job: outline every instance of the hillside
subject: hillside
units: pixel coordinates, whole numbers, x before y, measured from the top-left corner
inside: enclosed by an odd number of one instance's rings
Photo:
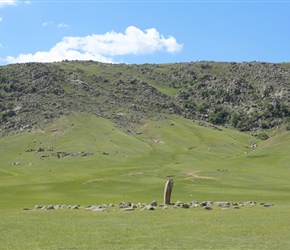
[[[124,64],[107,64],[90,61],[64,61],[57,63],[29,63],[9,65],[0,67],[0,136],[4,136],[46,127],[58,118],[76,112],[86,112],[112,121],[116,126],[133,133],[137,132],[134,128],[142,119],[159,120],[165,119],[167,115],[173,114],[193,120],[203,121],[218,125],[233,127],[241,131],[255,131],[261,129],[269,129],[289,122],[290,112],[290,64],[277,64],[254,62],[243,63],[207,62],[193,62],[189,63],[128,65]]]
[[[65,61],[57,63],[43,64],[38,63],[18,64],[0,67],[1,90],[0,155],[0,229],[2,237],[1,245],[3,249],[118,249],[185,249],[192,246],[198,249],[288,249],[290,193],[289,142],[289,64],[243,63],[239,64],[206,62],[153,65],[104,64],[95,62]],[[164,185],[169,178],[175,180],[171,199],[176,205],[163,206]],[[143,210],[143,204],[153,204],[159,204],[152,210]],[[120,207],[123,203],[132,204],[128,209]]]
[[[87,204],[96,199],[103,202],[119,202],[123,199],[135,201],[157,199],[161,202],[164,182],[169,178],[174,178],[176,185],[172,199],[193,199],[189,196],[194,192],[194,199],[222,200],[227,199],[232,200],[236,196],[241,200],[263,200],[275,202],[281,202],[282,197],[289,197],[288,179],[290,170],[286,166],[289,161],[288,147],[289,133],[284,130],[278,130],[266,141],[257,140],[247,134],[227,129],[212,129],[175,115],[170,115],[167,120],[159,121],[141,120],[144,124],[136,127],[139,133],[133,134],[117,128],[112,123],[105,119],[83,113],[74,113],[66,117],[62,117],[56,120],[49,126],[43,130],[21,133],[0,139],[1,164],[0,168],[1,188],[0,196],[2,207],[13,207],[26,206],[30,207],[34,204],[59,203],[76,203]],[[10,199],[13,195],[16,199]]]

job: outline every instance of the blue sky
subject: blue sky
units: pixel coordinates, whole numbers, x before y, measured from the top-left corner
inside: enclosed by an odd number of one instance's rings
[[[93,60],[105,62],[142,63],[162,63],[200,61],[236,61],[290,62],[290,1],[233,1],[145,1],[59,1],[28,1],[0,0],[0,65],[22,62],[37,61],[42,62],[46,61],[77,60]]]

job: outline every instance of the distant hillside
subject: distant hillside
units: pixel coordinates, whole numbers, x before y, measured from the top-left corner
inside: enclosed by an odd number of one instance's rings
[[[75,111],[87,112],[113,121],[116,126],[131,131],[135,124],[141,123],[143,119],[157,120],[166,118],[167,114],[175,114],[190,119],[205,121],[218,125],[231,126],[241,131],[254,131],[258,129],[267,129],[288,123],[290,119],[290,63],[277,64],[254,62],[243,63],[209,62],[199,62],[168,64],[148,64],[138,65],[116,64],[107,64],[90,61],[65,61],[57,63],[29,63],[9,65],[0,67],[0,137],[44,127],[51,123],[55,119]]]

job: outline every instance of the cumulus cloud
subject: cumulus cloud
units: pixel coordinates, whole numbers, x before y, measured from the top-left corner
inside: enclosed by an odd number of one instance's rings
[[[9,63],[26,62],[49,62],[65,60],[93,60],[103,62],[114,62],[114,56],[130,55],[140,55],[151,54],[158,51],[165,51],[171,53],[175,53],[182,50],[183,45],[178,43],[174,37],[170,36],[166,38],[153,28],[143,31],[133,26],[131,26],[126,29],[124,33],[117,33],[113,31],[102,34],[95,34],[83,37],[65,37],[58,43],[48,51],[39,51],[34,54],[21,54],[16,57],[11,57],[13,56],[6,57],[5,61]]]
[[[8,5],[16,5],[17,1],[18,0],[0,0],[0,8]]]

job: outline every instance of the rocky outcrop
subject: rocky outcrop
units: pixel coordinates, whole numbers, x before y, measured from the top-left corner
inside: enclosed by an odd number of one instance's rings
[[[31,130],[44,128],[57,118],[75,112],[85,112],[111,120],[117,126],[127,130],[143,119],[165,119],[168,114],[175,114],[191,119],[209,122],[215,125],[232,126],[242,131],[266,129],[286,123],[290,120],[290,68],[289,64],[276,64],[256,62],[235,63],[231,62],[201,62],[181,63],[162,65],[147,64],[141,65],[107,64],[90,61],[66,61],[59,63],[29,63],[0,66],[0,136],[4,136]]]

